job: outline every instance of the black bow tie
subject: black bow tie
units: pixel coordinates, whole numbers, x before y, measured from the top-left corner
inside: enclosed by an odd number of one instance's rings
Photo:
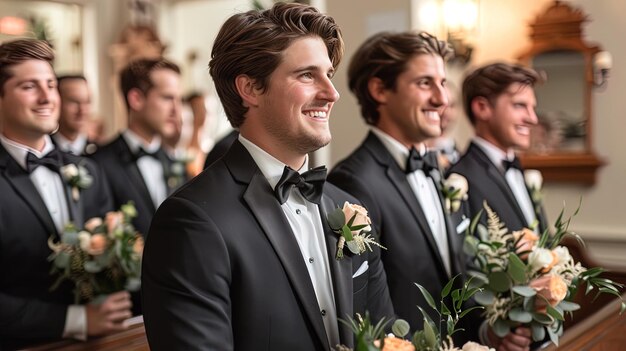
[[[313,203],[319,204],[325,182],[327,170],[325,166],[316,167],[302,174],[301,174],[289,167],[285,166],[282,176],[275,188],[275,194],[280,203],[284,204],[288,199],[292,186],[296,186],[304,198]]]
[[[157,150],[153,152],[149,152],[144,149],[141,146],[135,155],[135,159],[137,160],[140,158],[145,156],[152,157],[158,160],[159,158],[159,153],[160,149],[157,149]]]
[[[516,157],[511,161],[505,159],[502,163],[505,171],[505,174],[509,169],[513,168],[517,169],[521,171],[522,169],[522,167],[518,157]]]
[[[57,149],[52,150],[52,151],[40,158],[39,158],[30,152],[27,154],[26,161],[26,167],[28,172],[31,173],[39,166],[44,166],[55,172],[59,172],[59,170],[62,164],[60,154]]]
[[[437,169],[437,158],[436,153],[432,152],[427,152],[424,156],[420,155],[418,151],[413,146],[410,150],[409,155],[407,161],[405,172],[408,174],[413,172],[417,170],[421,170],[428,176],[433,169]]]

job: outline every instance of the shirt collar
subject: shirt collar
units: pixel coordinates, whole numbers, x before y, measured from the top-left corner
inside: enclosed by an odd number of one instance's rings
[[[409,153],[409,149],[401,143],[391,136],[380,129],[372,126],[372,131],[379,139],[392,156],[402,170],[405,170],[408,159]],[[417,150],[421,156],[425,155],[426,151],[427,151],[425,146],[423,143],[419,145],[419,149]]]
[[[148,144],[143,141],[137,134],[132,132],[129,128],[122,133],[122,137],[124,138],[130,149],[133,154],[136,154],[142,147],[146,152],[153,153],[158,151],[161,146],[161,141],[160,137],[156,136],[153,138],[152,142]]]
[[[2,145],[18,164],[25,170],[27,170],[26,158],[29,152],[34,154],[36,157],[40,158],[44,156],[48,153],[54,150],[54,146],[49,135],[44,135],[44,146],[41,152],[28,146],[18,143],[7,138],[2,134],[0,134],[0,142]]]
[[[504,170],[503,163],[504,160],[512,161],[515,157],[515,154],[513,150],[509,150],[507,153],[503,151],[494,145],[490,142],[480,137],[476,136],[473,138],[473,142],[483,150],[492,163],[502,171]]]
[[[270,185],[273,190],[282,176],[286,165],[241,135],[239,133],[238,139],[248,151]],[[305,158],[304,164],[297,171],[300,173],[304,172],[308,170],[308,154]]]
[[[72,141],[68,139],[59,132],[58,132],[51,136],[56,142],[59,146],[59,149],[64,150],[68,150],[77,155],[81,155],[87,144],[87,136],[84,134],[79,134],[76,139]]]

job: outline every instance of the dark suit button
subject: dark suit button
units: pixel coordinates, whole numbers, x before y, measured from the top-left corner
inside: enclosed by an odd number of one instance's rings
[[[324,316],[326,315],[326,312],[323,308],[321,311],[321,315]]]
[[[296,214],[300,215],[301,214],[301,210],[300,209],[296,209],[295,213],[296,211]]]
[[[312,257],[310,258],[309,259],[309,263],[314,263],[314,258]]]

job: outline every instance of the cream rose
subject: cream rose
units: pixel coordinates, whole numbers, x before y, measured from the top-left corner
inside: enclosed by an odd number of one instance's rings
[[[529,169],[524,171],[524,176],[525,182],[528,187],[532,189],[537,189],[537,190],[541,189],[543,182],[543,178],[541,172],[538,170],[533,169]]]
[[[555,254],[550,250],[543,248],[536,248],[528,255],[528,264],[530,268],[532,273],[539,271],[547,272],[556,264],[557,258]]]
[[[458,188],[458,193],[454,197],[454,199],[464,199],[467,194],[468,190],[468,183],[466,178],[461,175],[457,173],[451,173],[444,181],[444,186],[448,189],[455,192]]]
[[[536,291],[539,296],[536,299],[535,305],[540,312],[545,312],[547,307],[546,302],[543,298],[539,297],[540,296],[544,297],[553,308],[564,299],[567,293],[568,287],[564,280],[559,275],[551,274],[542,276],[531,281],[529,285]]]
[[[89,251],[91,247],[91,235],[90,233],[85,231],[81,231],[78,235],[79,243],[81,249],[86,252],[90,252]]]
[[[363,231],[367,232],[371,231],[371,221],[369,217],[366,209],[360,205],[352,204],[345,202],[342,210],[347,224],[356,213],[356,216],[351,226],[365,225],[367,226],[357,231],[353,231],[353,234],[357,234]]]
[[[89,219],[85,224],[84,226],[86,230],[92,233],[94,233],[97,227],[101,226],[103,223],[102,219],[97,217],[96,217]]]
[[[67,180],[68,180],[79,175],[79,172],[77,167],[73,164],[68,164],[62,167],[61,167],[60,171],[63,177]]]
[[[495,349],[473,342],[468,342],[463,345],[461,351],[491,351]]]
[[[516,253],[518,253],[526,252],[522,254],[520,256],[521,259],[526,260],[530,254],[527,252],[532,250],[539,238],[533,231],[527,228],[521,229],[523,230],[513,232],[514,239],[517,241],[516,249]]]

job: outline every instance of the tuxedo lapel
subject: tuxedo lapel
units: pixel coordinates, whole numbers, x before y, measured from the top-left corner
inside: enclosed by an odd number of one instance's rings
[[[321,220],[327,247],[329,265],[332,277],[337,317],[340,318],[353,317],[353,308],[352,261],[351,255],[345,255],[339,260],[335,259],[339,235],[333,232],[327,220],[327,214],[335,209],[336,205],[332,199],[327,195],[323,195],[319,207]],[[350,346],[353,339],[352,330],[342,323],[338,323],[340,340],[347,346]]]
[[[84,219],[84,215],[82,211],[83,205],[83,198],[80,194],[81,189],[78,189],[79,193],[79,197],[76,201],[72,195],[72,187],[64,180],[62,173],[60,176],[63,183],[64,190],[69,213],[70,219],[74,224],[78,228],[82,229],[85,222]],[[79,165],[69,159],[66,153],[59,150],[61,153],[62,163],[64,166],[70,164],[74,164],[78,167]]]
[[[431,170],[431,176],[437,191],[445,224],[446,231],[448,242],[451,271],[451,277],[464,271],[462,267],[464,263],[458,260],[462,254],[461,240],[460,242],[456,228],[452,222],[450,215],[445,207],[445,200],[443,196],[442,185],[442,175],[438,168]]]
[[[127,176],[132,186],[129,186],[129,191],[133,189],[139,193],[138,197],[144,201],[145,208],[150,209],[153,214],[156,210],[148,189],[131,151],[123,137],[120,135],[117,142],[117,154],[123,165],[123,171]]]
[[[11,157],[1,145],[0,147],[0,167],[4,168],[3,174],[14,189],[17,194],[19,194],[31,208],[37,217],[43,224],[47,232],[51,235],[58,235],[56,227],[41,197],[30,178],[28,173],[20,167],[16,161],[11,158]]]
[[[391,183],[393,184],[400,196],[409,208],[427,241],[434,256],[438,262],[438,269],[446,276],[444,265],[432,232],[430,228],[426,217],[412,189],[409,184],[405,174],[400,168],[384,146],[376,136],[370,132],[370,134],[365,142],[369,150],[377,161],[385,168],[385,173]]]
[[[278,201],[275,197],[269,184],[241,143],[236,141],[224,159],[235,178],[248,184],[243,197],[279,258],[296,294],[320,341],[325,345],[324,349],[330,348],[313,286],[295,237]]]
[[[509,203],[516,213],[517,216],[522,219],[522,222],[526,223],[526,220],[522,210],[519,205],[504,175],[491,161],[485,153],[476,145],[472,143],[469,150],[468,148],[468,153],[472,152],[472,154],[476,156],[480,162],[484,164],[489,178],[495,183],[504,195],[504,197]]]

